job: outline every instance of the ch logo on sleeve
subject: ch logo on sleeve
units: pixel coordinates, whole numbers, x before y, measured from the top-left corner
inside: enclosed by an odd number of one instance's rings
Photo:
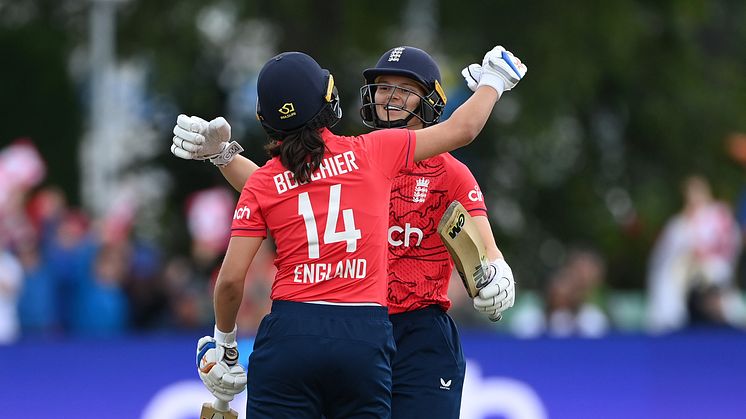
[[[478,185],[474,185],[476,186],[468,193],[468,198],[473,202],[483,201],[483,195]]]
[[[280,119],[286,119],[296,115],[296,112],[294,108],[294,104],[290,102],[286,103],[277,111],[281,114]]]
[[[250,208],[246,206],[242,206],[244,207],[238,208],[234,211],[234,214],[233,219],[236,220],[248,219],[250,215]]]

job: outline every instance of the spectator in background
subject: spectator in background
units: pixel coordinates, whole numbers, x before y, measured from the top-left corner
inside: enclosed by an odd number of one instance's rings
[[[188,199],[186,212],[187,216],[188,229],[192,240],[192,257],[199,271],[208,271],[211,277],[219,267],[219,261],[227,247],[236,198],[232,191],[223,187],[215,187],[194,192]]]
[[[125,243],[103,245],[99,248],[89,274],[83,279],[78,289],[77,300],[73,322],[73,332],[78,335],[89,336],[106,336],[119,335],[129,330],[129,306],[127,297],[122,285],[126,282],[129,265],[129,249]]]
[[[42,335],[50,335],[59,331],[59,311],[57,307],[56,285],[53,276],[48,267],[41,258],[39,246],[35,239],[30,239],[16,245],[15,250],[23,269],[23,284],[18,306],[18,312],[23,334]]]
[[[17,339],[19,330],[19,324],[17,312],[17,305],[19,293],[23,278],[23,271],[21,265],[12,253],[3,248],[3,244],[0,242],[0,345],[12,343]]]
[[[23,268],[17,258],[8,249],[33,236],[33,229],[26,216],[23,205],[29,191],[43,180],[46,172],[45,164],[33,143],[27,139],[19,139],[0,150],[0,315],[0,344],[13,342],[18,336],[20,327],[17,306],[23,282]]]
[[[222,257],[228,243],[236,198],[232,191],[223,187],[214,187],[194,192],[188,198],[186,208],[187,225],[191,240],[190,247],[190,258],[175,257],[167,263],[163,278],[163,286],[169,309],[162,320],[166,325],[180,329],[197,329],[214,324],[212,305],[212,292]]]
[[[545,287],[543,304],[521,304],[510,319],[510,331],[517,336],[526,338],[546,335],[556,337],[581,337],[594,338],[604,336],[610,329],[610,321],[604,310],[602,290],[604,285],[606,269],[604,260],[595,250],[577,248],[570,251],[562,263],[549,278]]]
[[[55,186],[45,186],[37,191],[31,196],[26,205],[26,215],[30,224],[32,225],[39,239],[39,245],[46,241],[50,241],[55,234],[57,228],[69,210],[64,192]]]
[[[746,133],[732,133],[726,139],[725,144],[727,152],[734,161],[746,170]],[[735,216],[740,228],[742,243],[746,235],[746,184],[744,184],[735,202]],[[736,276],[736,285],[742,288],[746,286],[746,253],[741,249]]]
[[[666,225],[654,248],[650,261],[647,283],[648,290],[648,317],[650,330],[656,333],[669,332],[684,328],[692,322],[700,323],[737,325],[743,323],[743,303],[735,289],[734,278],[737,256],[741,246],[741,237],[737,223],[731,210],[727,205],[714,199],[708,181],[702,176],[694,175],[686,178],[682,186],[684,206]]]
[[[189,258],[179,256],[171,259],[167,262],[163,275],[163,288],[167,303],[166,309],[162,315],[160,322],[161,326],[168,328],[181,329],[196,329],[213,324],[213,314],[210,305],[211,292],[208,291],[208,283],[201,280]]]
[[[94,237],[90,234],[88,216],[79,211],[66,209],[60,221],[50,226],[51,237],[43,237],[43,259],[54,276],[59,317],[66,332],[71,329],[77,305],[78,291],[81,286],[81,279],[87,276],[95,258],[96,246]]]
[[[164,291],[163,270],[163,262],[161,256],[160,249],[150,243],[136,240],[131,240],[131,259],[128,281],[123,285],[129,301],[132,327],[138,329],[151,329],[159,326],[158,321],[167,306],[167,299]]]
[[[605,276],[605,264],[602,258],[596,252],[589,250],[573,250],[568,256],[563,266],[550,278],[546,293],[546,308],[547,330],[550,335],[562,337],[567,336],[600,337],[607,333],[610,326],[608,318],[602,308],[600,292]]]

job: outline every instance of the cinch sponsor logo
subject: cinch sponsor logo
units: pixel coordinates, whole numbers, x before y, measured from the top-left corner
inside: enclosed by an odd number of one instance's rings
[[[286,119],[290,117],[295,116],[296,114],[293,103],[286,103],[277,111],[281,114],[280,119]]]
[[[242,206],[244,207],[238,208],[234,211],[234,214],[233,219],[236,220],[240,220],[245,218],[248,219],[250,215],[250,208],[246,206]]]
[[[412,234],[417,238],[416,243],[412,246],[418,246],[421,244],[424,234],[422,230],[412,226],[407,222],[404,227],[396,226],[391,226],[388,230],[388,241],[391,246],[399,246],[410,247],[410,241]]]
[[[478,185],[474,185],[476,186],[468,193],[468,197],[472,202],[483,201],[483,195]]]

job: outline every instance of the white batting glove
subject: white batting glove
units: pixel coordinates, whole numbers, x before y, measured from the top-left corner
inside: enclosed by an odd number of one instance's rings
[[[518,58],[501,46],[497,46],[485,54],[481,67],[482,71],[478,86],[486,85],[493,88],[500,94],[515,87],[520,80],[524,77],[527,71],[527,67]]]
[[[491,321],[499,321],[502,317],[502,313],[514,305],[515,299],[515,283],[511,269],[504,259],[501,258],[489,263],[487,275],[489,283],[479,291],[479,295],[473,298],[473,303],[474,307],[477,311],[484,312]]]
[[[247,383],[247,375],[243,368],[238,361],[239,356],[235,340],[236,328],[230,333],[224,333],[218,330],[216,325],[215,330],[215,337],[205,336],[198,341],[197,350],[197,366],[199,375],[203,383],[215,397],[229,403],[235,396],[243,391]]]
[[[231,135],[231,127],[223,117],[216,118],[209,122],[198,117],[181,114],[177,118],[177,122],[173,131],[174,135],[171,150],[172,154],[182,159],[203,160],[209,160],[217,166],[223,166],[229,163],[235,155],[244,150],[235,140],[229,143]]]
[[[463,69],[461,73],[465,80],[469,89],[473,92],[477,90],[481,77],[482,71],[481,64],[473,63]]]

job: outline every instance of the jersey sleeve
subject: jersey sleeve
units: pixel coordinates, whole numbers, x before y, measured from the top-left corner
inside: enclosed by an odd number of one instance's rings
[[[459,201],[472,216],[482,215],[487,216],[487,210],[481,190],[473,175],[466,165],[449,155],[447,159],[448,167],[448,176],[451,183],[449,189],[453,195],[451,199]]]
[[[248,185],[243,189],[235,209],[231,229],[231,237],[239,236],[246,237],[267,237],[267,225],[258,202],[257,197],[253,190],[249,188]]]
[[[384,174],[390,178],[394,177],[400,172],[405,169],[411,169],[414,163],[413,159],[414,155],[416,140],[416,135],[414,131],[403,129],[386,129],[372,132],[362,136],[369,158]]]

